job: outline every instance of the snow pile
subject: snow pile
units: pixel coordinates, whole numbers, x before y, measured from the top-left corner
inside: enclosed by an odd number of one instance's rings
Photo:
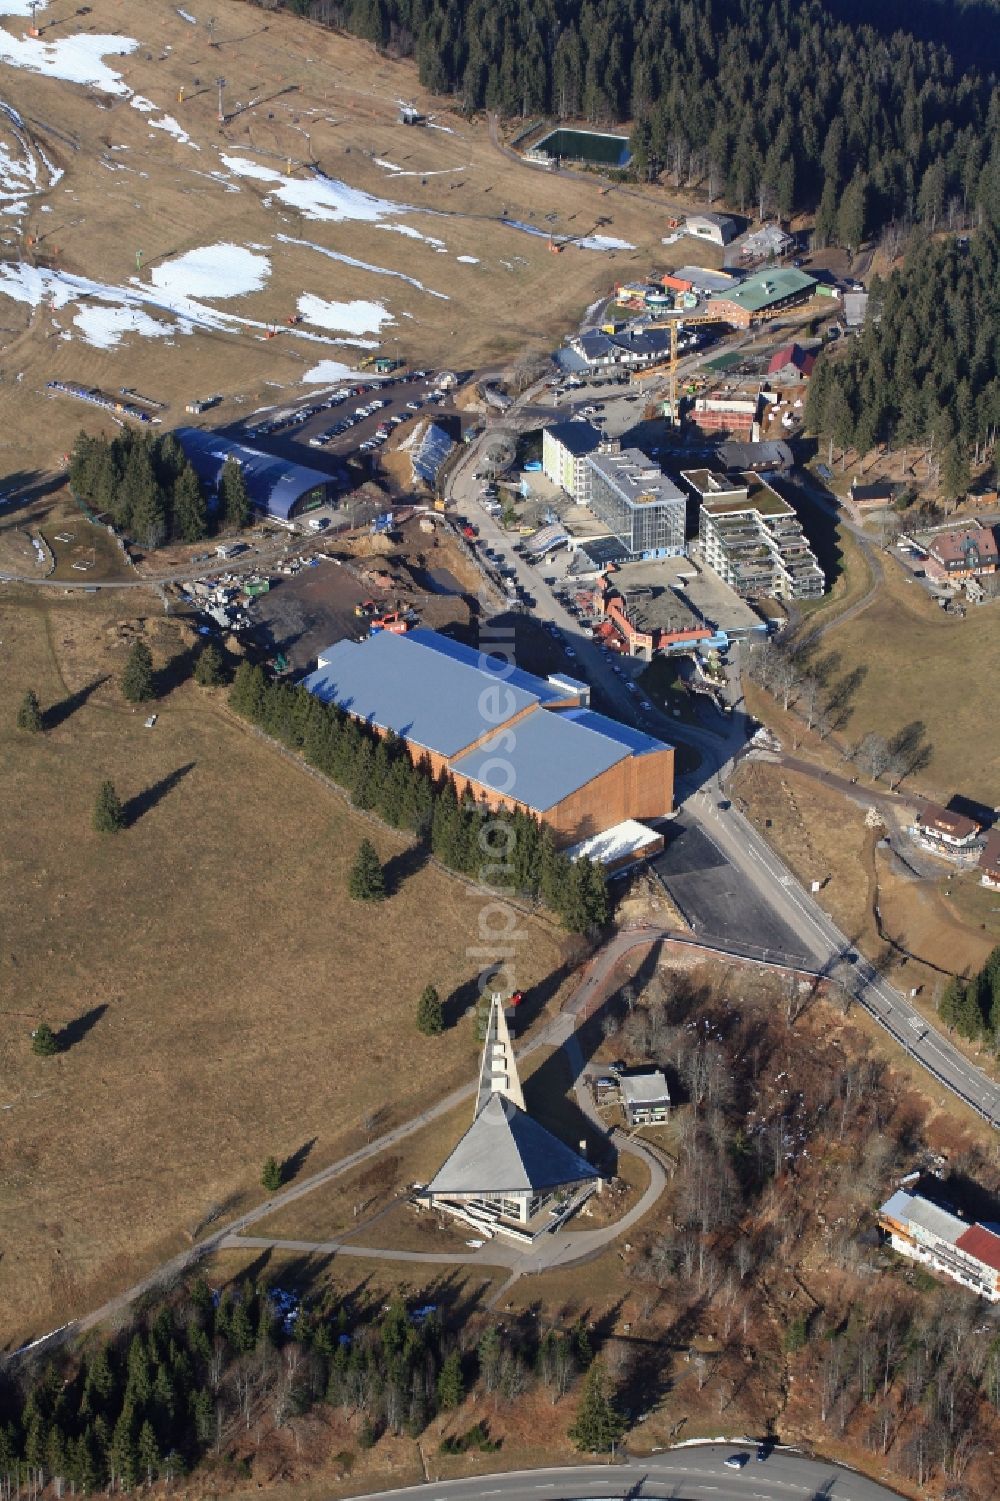
[[[261,290],[270,274],[270,262],[267,257],[227,241],[213,245],[197,248],[154,267],[149,274],[152,285],[169,297],[222,299],[243,295]]]
[[[312,294],[301,294],[298,300],[298,311],[307,322],[325,329],[361,335],[380,332],[383,324],[393,322],[392,316],[382,303],[359,300],[344,302],[328,302]]]
[[[456,258],[459,263],[472,265],[476,265],[480,264],[479,258],[469,255],[459,255]]]
[[[219,310],[179,291],[168,275],[162,288],[144,286],[135,278],[129,287],[105,284],[80,276],[21,263],[0,263],[0,295],[34,307],[44,305],[55,311],[75,305],[74,324],[84,339],[100,348],[111,348],[126,333],[159,338],[191,333],[197,329],[223,333],[256,329],[263,338],[271,331],[271,324]],[[329,347],[341,341],[295,327],[284,329],[285,336]],[[170,271],[186,258],[182,257],[160,270]],[[147,307],[161,316],[155,319],[146,312]],[[228,290],[234,296],[237,288]]]
[[[0,0],[0,16],[16,16],[30,18],[32,12],[30,0]],[[38,11],[44,10],[48,0],[38,0]]]
[[[104,93],[126,97],[131,93],[119,75],[103,61],[105,56],[127,56],[138,48],[139,42],[132,38],[107,34],[82,34],[60,37],[50,41],[0,31],[0,62],[38,74],[95,88]],[[12,4],[12,0],[0,0],[0,6]]]
[[[96,348],[109,349],[116,347],[125,334],[134,333],[146,337],[171,337],[177,332],[175,324],[158,321],[140,309],[129,305],[110,306],[91,304],[80,308],[73,319],[74,326],[78,329],[86,342]]]
[[[354,373],[351,368],[332,360],[323,360],[306,372],[301,378],[303,384],[318,384],[335,382]]]
[[[150,120],[149,124],[153,128],[163,130],[175,137],[179,143],[188,145],[197,150],[201,149],[182,128],[175,118],[169,115],[165,115],[159,119]]]
[[[408,205],[379,198],[317,172],[306,178],[292,178],[247,158],[221,155],[222,164],[232,175],[271,185],[274,196],[286,205],[297,210],[309,219],[339,222],[358,221],[376,223],[383,219],[414,211]]]
[[[572,242],[577,248],[601,251],[626,250],[633,250],[637,247],[628,241],[605,235],[590,235]]]

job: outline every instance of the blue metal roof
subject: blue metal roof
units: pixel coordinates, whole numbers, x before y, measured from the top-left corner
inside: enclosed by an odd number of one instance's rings
[[[239,461],[253,506],[272,515],[287,520],[297,502],[312,490],[337,484],[330,475],[247,446],[210,430],[184,427],[176,429],[175,435],[203,484],[214,491],[217,487],[225,461],[231,456]]]
[[[580,724],[578,713],[540,710],[509,726],[452,764],[453,772],[510,797],[541,814],[629,755],[627,746]]]
[[[640,755],[670,748],[667,743],[659,740],[639,730],[589,709],[563,711],[566,717],[587,729],[604,736],[627,748],[635,754]]]
[[[418,632],[402,637],[383,631],[361,643],[343,641],[320,653],[324,665],[305,679],[305,687],[325,701],[336,701],[350,713],[383,730],[391,730],[416,745],[451,758],[503,722],[539,702],[539,694],[519,686],[487,668],[470,664],[420,638],[434,633]]]
[[[542,703],[557,702],[567,699],[567,691],[564,686],[554,687],[552,683],[530,673],[499,656],[474,648],[427,628],[418,628],[408,634],[406,640],[421,644],[455,661],[480,670],[486,670],[489,674],[517,687],[534,696]],[[560,684],[576,681],[562,678]],[[582,691],[586,685],[578,685]]]

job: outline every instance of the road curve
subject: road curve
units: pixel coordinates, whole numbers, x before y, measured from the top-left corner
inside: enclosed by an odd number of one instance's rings
[[[370,1493],[370,1501],[456,1501],[607,1501],[613,1498],[647,1498],[651,1501],[828,1501],[897,1501],[898,1493],[862,1475],[828,1461],[811,1459],[788,1450],[774,1451],[763,1464],[754,1461],[755,1445],[736,1442],[686,1446],[613,1465],[586,1465],[478,1476],[467,1480],[433,1481],[407,1489]],[[741,1452],[751,1457],[742,1470],[729,1470],[723,1462],[727,1456]]]

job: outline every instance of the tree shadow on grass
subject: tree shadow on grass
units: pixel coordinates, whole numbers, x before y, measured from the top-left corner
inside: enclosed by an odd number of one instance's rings
[[[125,828],[131,828],[147,813],[151,810],[179,784],[195,766],[196,762],[191,762],[175,770],[126,802],[123,809]]]
[[[102,674],[70,696],[50,706],[42,715],[43,728],[47,731],[57,728],[82,707],[102,684],[109,680],[109,674]]]
[[[304,1166],[312,1151],[318,1138],[314,1137],[307,1141],[294,1152],[284,1159],[281,1165],[282,1184],[285,1185],[293,1181]]]
[[[163,666],[153,674],[154,686],[154,696],[159,699],[164,697],[177,687],[186,682],[192,677],[195,665],[206,643],[202,638],[173,655]]]
[[[425,867],[430,855],[429,845],[419,841],[394,855],[383,865],[383,876],[387,898],[397,894],[407,880]]]
[[[60,1051],[67,1051],[84,1039],[108,1009],[107,1003],[101,1003],[72,1020],[59,1030],[56,1039]]]

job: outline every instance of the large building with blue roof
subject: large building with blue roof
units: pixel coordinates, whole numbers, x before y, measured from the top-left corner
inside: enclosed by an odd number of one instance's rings
[[[174,434],[209,495],[217,490],[224,464],[228,458],[233,458],[240,466],[251,502],[256,510],[284,521],[288,521],[308,510],[333,499],[338,487],[331,475],[248,446],[211,430],[181,427]]]
[[[434,775],[449,774],[461,795],[466,790],[492,808],[522,808],[551,826],[561,843],[575,843],[630,819],[646,820],[666,817],[673,808],[674,755],[672,746],[590,709],[589,685],[559,673],[544,679],[526,672],[509,661],[482,653],[430,630],[419,629],[401,637],[384,631],[362,642],[342,641],[320,654],[317,668],[304,685],[324,701],[333,702],[380,733],[393,733],[405,740],[414,759],[426,761]]]

